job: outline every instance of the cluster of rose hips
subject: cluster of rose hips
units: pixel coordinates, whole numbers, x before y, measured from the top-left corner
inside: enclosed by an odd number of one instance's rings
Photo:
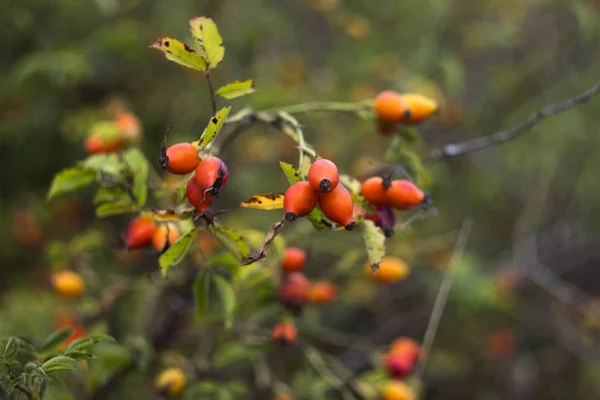
[[[93,130],[86,138],[83,144],[84,148],[88,154],[106,153],[110,153],[118,151],[128,144],[136,144],[141,141],[142,131],[142,125],[139,119],[132,113],[128,111],[120,111],[115,114],[114,119],[105,122],[105,126],[111,129],[110,135],[106,136],[106,134],[97,130]]]
[[[414,400],[416,397],[412,389],[407,384],[402,381],[413,372],[420,356],[421,350],[420,345],[410,338],[402,337],[393,342],[386,356],[385,363],[386,370],[392,376],[393,380],[387,383],[383,390],[383,400]]]
[[[339,175],[337,167],[331,160],[319,159],[312,164],[308,173],[308,181],[303,181],[292,184],[286,191],[284,198],[285,219],[290,222],[308,214],[318,205],[321,210],[330,220],[343,226],[348,230],[352,230],[356,224],[353,215],[353,201],[350,193],[339,181]]]
[[[378,131],[383,134],[387,134],[396,131],[399,126],[404,125],[414,125],[422,122],[437,112],[439,108],[436,101],[423,95],[412,93],[407,93],[401,94],[390,90],[379,93],[375,100],[374,108],[378,121]]]
[[[139,249],[151,245],[157,253],[161,254],[169,248],[181,235],[179,227],[175,223],[171,222],[158,224],[155,220],[149,217],[139,216],[129,223],[125,239],[125,243],[128,249]]]
[[[215,156],[209,156],[201,160],[199,154],[198,147],[191,143],[184,142],[172,145],[168,149],[164,143],[162,153],[158,161],[161,167],[176,175],[185,175],[195,171],[195,173],[188,181],[186,187],[186,195],[191,205],[201,212],[205,212],[212,205],[213,199],[217,199],[227,183],[229,172],[227,167],[223,161]]]
[[[360,194],[372,205],[376,208],[375,214],[366,214],[365,218],[371,220],[382,229],[386,236],[390,237],[394,234],[395,216],[392,209],[405,210],[409,210],[421,205],[431,205],[430,196],[422,191],[414,184],[410,180],[400,179],[392,180],[388,177],[383,177],[375,176],[365,180],[362,184]]]

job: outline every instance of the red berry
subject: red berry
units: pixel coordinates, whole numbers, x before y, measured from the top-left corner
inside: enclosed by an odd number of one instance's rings
[[[123,140],[119,137],[108,138],[106,139],[101,135],[97,133],[93,133],[87,137],[84,143],[84,148],[89,154],[106,153],[116,152],[121,148],[123,144]]]
[[[200,161],[197,148],[190,143],[177,143],[168,148],[159,159],[159,164],[173,174],[184,175],[193,171],[198,165]]]
[[[391,187],[387,191],[389,201],[389,205],[397,209],[408,210],[422,203],[426,200],[426,195],[415,185],[411,181],[401,179],[392,181]]]
[[[129,223],[126,238],[126,243],[129,248],[140,248],[150,244],[154,233],[157,227],[156,223],[153,219],[145,217],[138,217]]]
[[[210,194],[204,188],[199,185],[193,177],[189,179],[186,188],[186,192],[188,200],[192,206],[193,206],[199,211],[203,212],[211,206],[213,200]]]
[[[300,308],[309,300],[310,282],[305,275],[299,272],[291,272],[284,276],[279,289],[279,298],[281,302],[293,308]]]
[[[290,247],[285,250],[281,263],[281,267],[283,271],[290,272],[301,271],[304,267],[306,262],[306,252],[300,248]]]
[[[297,331],[294,325],[286,322],[276,324],[272,332],[272,337],[275,342],[280,345],[287,345],[296,343],[297,337]]]
[[[384,184],[384,178],[376,176],[367,179],[362,183],[361,190],[360,194],[370,203],[376,206],[388,204],[389,200],[388,196],[387,189]]]
[[[197,165],[195,177],[196,182],[201,186],[207,189],[210,189],[209,193],[215,198],[219,197],[221,191],[225,186],[227,182],[229,173],[228,168],[222,160],[214,156],[210,156],[203,160]]]
[[[314,283],[311,287],[309,295],[309,298],[312,303],[319,305],[323,305],[334,301],[337,296],[337,287],[330,282],[326,281],[320,281]]]
[[[290,186],[287,190],[284,197],[284,207],[286,220],[290,222],[298,218],[309,214],[316,206],[319,200],[317,193],[307,181],[301,181]]]
[[[356,224],[353,217],[353,204],[350,192],[340,183],[336,188],[330,192],[321,194],[319,196],[319,205],[324,214],[333,221],[343,226],[348,230],[352,230]]]
[[[339,176],[337,166],[329,160],[323,159],[319,159],[312,164],[308,173],[308,181],[316,192],[329,192],[333,190],[337,187],[339,180]]]

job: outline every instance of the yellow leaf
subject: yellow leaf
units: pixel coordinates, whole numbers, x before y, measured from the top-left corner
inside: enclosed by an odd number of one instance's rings
[[[241,203],[241,207],[248,208],[260,209],[265,210],[271,210],[282,209],[284,205],[284,193],[274,194],[273,192],[268,194],[257,194],[251,197],[247,200]]]
[[[192,69],[200,71],[207,71],[207,63],[203,57],[202,57],[187,45],[173,38],[164,37],[159,39],[153,44],[150,47],[161,51],[165,53],[166,58],[179,64]]]
[[[200,139],[200,148],[205,149],[212,143],[224,124],[231,109],[231,105],[223,108],[216,113],[210,120],[208,125],[205,129]]]
[[[225,50],[223,46],[222,47],[223,42],[216,25],[212,19],[204,17],[198,17],[190,20],[190,30],[195,39],[198,43],[201,49],[200,55],[204,58],[209,69],[213,69],[223,60]]]
[[[232,82],[223,86],[217,90],[216,95],[219,95],[227,99],[231,99],[239,97],[248,94],[254,93],[256,90],[253,80],[248,80],[244,81],[238,81]]]

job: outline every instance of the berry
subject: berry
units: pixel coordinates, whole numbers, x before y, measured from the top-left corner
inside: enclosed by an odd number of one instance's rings
[[[193,177],[188,180],[186,187],[186,193],[188,200],[192,206],[194,206],[198,211],[203,212],[211,206],[213,199],[206,189],[199,185],[194,177]]]
[[[319,205],[324,214],[333,221],[343,226],[348,230],[352,230],[356,224],[353,217],[353,204],[351,194],[343,185],[339,184],[335,189],[330,192],[321,194],[319,196]]]
[[[308,172],[308,180],[313,189],[318,192],[329,192],[333,190],[337,187],[339,180],[339,176],[337,166],[331,161],[324,159],[319,159],[312,164]]]
[[[303,181],[292,184],[287,190],[284,196],[284,201],[285,219],[290,222],[308,214],[315,208],[319,200],[319,197],[308,181]]]
[[[292,323],[283,322],[276,324],[272,331],[272,337],[275,342],[280,345],[285,345],[294,344],[297,339],[297,331],[295,327]]]
[[[109,153],[118,151],[123,145],[123,140],[119,137],[104,138],[101,134],[97,133],[93,133],[87,137],[84,143],[84,148],[88,154]]]
[[[391,186],[388,190],[387,193],[389,201],[389,205],[394,208],[403,210],[407,210],[412,208],[427,201],[428,197],[415,185],[411,181],[400,179],[392,181]]]
[[[190,143],[184,143],[175,144],[163,151],[158,161],[160,166],[164,169],[166,169],[173,174],[184,175],[194,171],[200,162],[197,148]]]
[[[375,100],[375,106],[374,104],[375,113],[379,120],[388,123],[397,123],[401,121],[406,117],[407,109],[402,96],[397,92],[387,90],[389,91],[384,91],[378,94]]]
[[[417,124],[422,122],[434,114],[438,111],[438,104],[435,100],[419,94],[409,93],[401,95],[403,101],[408,112],[402,120],[403,123],[408,124]]]
[[[402,337],[397,339],[391,344],[389,352],[390,353],[402,354],[416,361],[420,355],[421,349],[420,345],[414,340],[408,337]]]
[[[51,277],[51,283],[56,293],[63,297],[72,298],[81,296],[85,290],[85,283],[81,276],[73,271],[64,269],[54,272]]]
[[[156,251],[161,253],[165,251],[180,237],[180,233],[178,228],[176,224],[172,223],[166,223],[158,226],[154,233],[152,237],[152,245]]]
[[[392,284],[403,280],[410,272],[410,271],[406,263],[401,259],[397,257],[388,256],[383,258],[379,264],[379,268],[374,273],[370,264],[366,262],[364,269],[364,273],[371,279],[377,282],[385,284]]]
[[[406,384],[401,381],[395,380],[389,382],[384,386],[382,396],[382,400],[415,400],[416,398],[414,391]]]
[[[136,248],[140,248],[150,244],[154,233],[157,227],[156,223],[153,219],[145,217],[138,217],[129,223],[126,238],[126,244],[129,249]]]
[[[309,301],[315,304],[323,305],[334,301],[337,296],[337,287],[330,282],[326,281],[320,281],[313,284],[310,289],[309,296]]]
[[[384,205],[388,204],[389,200],[388,196],[387,189],[384,184],[384,178],[376,176],[366,179],[362,184],[360,194],[370,203],[376,206]]]
[[[293,247],[290,247],[285,250],[283,257],[281,261],[281,267],[283,271],[288,272],[292,272],[299,271],[303,269],[305,265],[307,256],[305,251],[301,249]]]
[[[398,379],[402,379],[406,377],[413,371],[415,364],[414,360],[399,354],[391,353],[387,355],[385,362],[385,366],[389,374],[393,377]]]
[[[115,122],[116,126],[123,138],[125,138],[128,142],[133,143],[139,143],[141,139],[142,130],[142,126],[140,121],[133,113],[129,112],[120,112],[116,115]]]
[[[210,156],[203,160],[197,165],[195,177],[196,182],[202,187],[209,189],[209,192],[214,199],[218,198],[222,189],[224,188],[227,182],[229,173],[228,168],[222,160],[214,156]]]
[[[186,384],[186,378],[182,370],[178,368],[169,368],[162,371],[157,377],[154,383],[155,388],[160,392],[168,393],[171,396],[176,397],[180,396],[183,392],[185,388]]]
[[[279,292],[279,298],[282,303],[294,309],[299,309],[309,300],[310,282],[305,275],[299,272],[291,272],[284,276],[280,285]]]

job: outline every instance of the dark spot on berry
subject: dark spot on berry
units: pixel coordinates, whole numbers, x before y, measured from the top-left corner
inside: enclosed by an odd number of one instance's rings
[[[321,190],[326,192],[331,191],[332,187],[332,182],[328,179],[324,179],[320,181],[319,186]]]

